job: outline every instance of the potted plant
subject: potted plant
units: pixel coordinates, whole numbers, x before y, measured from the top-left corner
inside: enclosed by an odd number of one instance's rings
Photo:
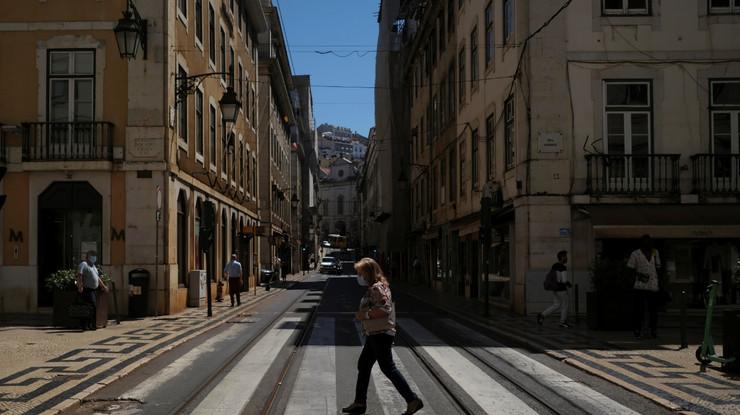
[[[45,283],[46,288],[53,292],[53,325],[65,327],[77,327],[81,324],[78,319],[68,317],[68,307],[78,301],[78,293],[76,284],[77,278],[77,271],[74,269],[62,269],[53,273],[46,278]],[[96,319],[98,326],[104,326],[107,322],[107,296],[102,290],[97,292],[97,311]],[[110,278],[100,270],[99,274],[100,278],[109,286]]]
[[[587,315],[589,328],[607,330],[627,330],[631,328],[632,297],[631,293],[634,281],[625,260],[618,260],[600,257],[595,260],[590,269],[592,286],[593,290],[587,293]]]

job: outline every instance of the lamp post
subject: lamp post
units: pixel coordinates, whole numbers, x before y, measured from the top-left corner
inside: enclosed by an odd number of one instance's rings
[[[118,22],[114,29],[119,52],[122,58],[133,59],[136,57],[140,45],[143,52],[143,59],[147,60],[147,20],[142,19],[132,0],[128,0],[126,10],[122,12],[123,16]]]

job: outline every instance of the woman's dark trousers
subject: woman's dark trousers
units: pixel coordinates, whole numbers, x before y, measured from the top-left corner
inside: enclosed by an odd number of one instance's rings
[[[418,398],[411,390],[407,382],[395,365],[391,350],[394,339],[394,336],[382,333],[367,336],[366,341],[358,361],[358,375],[356,387],[355,403],[365,404],[367,399],[367,394],[372,368],[376,361],[379,365],[382,372],[393,384],[406,401],[410,402]]]
[[[647,309],[648,315],[648,323],[651,335],[655,335],[657,331],[657,292],[634,289],[634,302],[633,329],[636,335],[641,333],[645,313],[645,309]]]

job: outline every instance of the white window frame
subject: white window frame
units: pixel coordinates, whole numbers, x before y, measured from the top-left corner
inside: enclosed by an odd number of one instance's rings
[[[516,30],[516,0],[510,0],[511,8],[511,19],[507,26],[507,21],[506,8],[507,0],[502,0],[502,12],[503,22],[502,26],[503,32],[503,40],[505,45],[513,44],[516,36],[515,34]]]
[[[206,125],[205,110],[206,108],[204,91],[202,85],[199,85],[194,95],[194,100],[195,128],[195,145],[196,161],[205,166],[204,152],[205,148],[205,137],[204,130]],[[198,126],[198,113],[197,108],[198,98],[198,94],[200,94],[201,112],[201,125],[199,130]],[[199,141],[198,136],[200,132],[200,140],[202,143],[200,152],[198,150],[198,145]]]
[[[505,170],[512,170],[516,165],[517,155],[516,146],[517,142],[516,137],[516,117],[515,100],[514,96],[510,96],[504,103],[504,143],[505,151],[504,158]],[[511,131],[507,128],[511,125]]]
[[[187,15],[188,11],[187,9],[189,0],[184,0],[185,10],[183,10],[180,6],[181,0],[177,0],[177,7],[176,5],[177,11],[177,16],[178,18],[184,26],[187,33],[188,25],[188,19]]]
[[[196,47],[200,50],[202,55],[204,52],[203,38],[205,38],[205,33],[207,30],[207,13],[204,13],[204,0],[194,0],[193,8],[194,24],[194,43]],[[197,9],[195,6],[195,2],[200,1],[200,12],[201,14],[200,18],[201,30],[202,32],[199,38],[197,29],[198,25],[197,16]]]
[[[714,98],[714,84],[736,84],[740,85],[740,79],[732,78],[734,79],[716,79],[710,80],[710,109],[709,113],[710,119],[710,145],[712,154],[717,154],[715,138],[715,115],[720,114],[728,114],[730,118],[730,154],[740,154],[740,101],[736,104],[716,104]],[[735,182],[740,174],[736,165],[733,162],[730,166],[729,177],[722,175],[718,175],[714,164],[711,169],[713,180],[716,181],[715,188],[721,188],[729,185],[734,188],[738,185]]]
[[[629,8],[628,4],[629,0],[622,0],[622,9],[607,9],[605,4],[606,0],[601,0],[601,6],[603,15],[608,16],[646,16],[650,15],[651,0],[646,0],[646,8]]]
[[[653,132],[652,128],[654,112],[652,95],[653,91],[652,83],[646,80],[603,80],[602,85],[603,102],[602,109],[602,130],[605,154],[609,154],[608,119],[608,114],[623,114],[624,148],[623,155],[629,156],[633,155],[632,130],[632,117],[639,114],[647,116],[648,120],[647,140],[648,144],[648,155],[654,154]],[[647,85],[647,105],[612,105],[617,109],[609,109],[607,91],[608,85],[639,85],[637,84]],[[637,187],[631,190],[649,189],[652,181],[652,160],[648,157],[647,175],[639,177],[634,176],[634,168],[629,158],[630,163],[624,162],[624,174],[619,176],[610,174],[611,182],[607,186],[615,186],[625,189],[627,185]],[[617,156],[623,154],[612,154]]]
[[[95,49],[85,48],[65,49],[46,49],[46,86],[45,91],[46,95],[44,104],[46,108],[45,114],[48,122],[70,123],[79,122],[83,123],[88,122],[91,127],[78,127],[74,124],[67,124],[66,129],[60,129],[58,125],[49,131],[46,141],[40,144],[51,154],[63,154],[68,151],[74,154],[89,154],[92,150],[93,141],[82,138],[92,134],[94,140],[96,134],[96,128],[91,126],[96,121],[97,107],[97,54]],[[51,104],[52,86],[53,82],[63,82],[67,84],[66,99],[67,111],[63,120],[51,120],[52,109]],[[91,89],[90,104],[91,108],[90,120],[77,121],[76,101],[77,81],[89,82]],[[75,59],[82,53],[92,54],[92,67],[90,73],[75,73]],[[67,73],[52,74],[52,56],[55,54],[65,55],[68,65]],[[82,137],[77,134],[83,132]]]
[[[217,67],[216,64],[216,60],[218,60],[218,42],[217,35],[218,37],[216,14],[216,8],[211,1],[208,1],[208,7],[206,19],[206,29],[208,33],[208,45],[209,43],[208,59],[209,67],[215,72]],[[213,33],[211,33],[211,16],[213,19]],[[213,53],[213,59],[211,59],[211,53]]]
[[[712,0],[707,0],[707,5],[710,15],[715,15],[740,14],[740,4],[734,4],[737,0],[729,0],[729,7],[718,7],[712,6]]]
[[[175,107],[176,117],[176,131],[178,146],[187,152],[189,152],[189,129],[187,124],[189,123],[188,99],[189,95],[186,95],[182,103],[176,103]],[[183,59],[177,59],[177,67],[176,78],[180,76],[180,69],[184,70],[184,75],[188,76],[189,72],[188,68]],[[181,121],[181,115],[180,111],[181,107],[184,112],[186,126],[183,127]],[[184,137],[181,135],[182,131],[181,128],[185,128]],[[186,81],[176,81],[176,85],[179,85],[179,82],[184,82]]]
[[[218,117],[218,108],[216,101],[213,97],[209,97],[209,107],[208,142],[209,152],[208,163],[211,171],[216,172],[217,170],[217,160],[216,156],[218,145],[219,128]],[[214,129],[213,140],[211,138],[211,122],[213,122]]]

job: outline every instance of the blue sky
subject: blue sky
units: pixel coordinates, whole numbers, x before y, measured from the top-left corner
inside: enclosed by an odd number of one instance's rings
[[[378,28],[376,15],[378,11],[379,0],[273,0],[273,4],[279,8],[288,43],[294,74],[309,74],[313,85],[314,115],[317,124],[328,123],[348,127],[363,135],[367,135],[369,128],[374,125],[373,89],[335,88],[320,87],[321,85],[374,86],[375,53],[369,52],[376,49]],[[345,59],[329,53],[319,54],[314,51],[326,52],[331,51],[340,55],[345,55],[357,51]]]

